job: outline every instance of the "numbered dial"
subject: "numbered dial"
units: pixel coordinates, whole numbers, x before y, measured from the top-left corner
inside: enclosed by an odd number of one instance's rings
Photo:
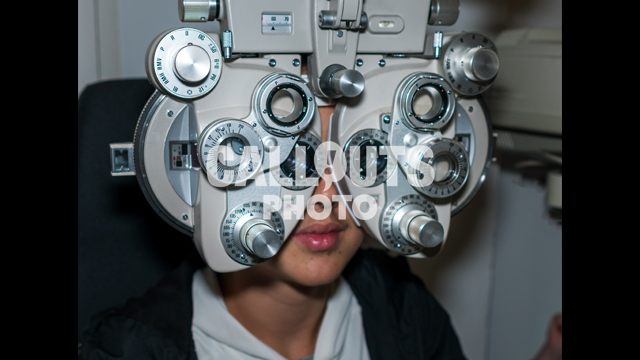
[[[200,30],[189,28],[181,28],[170,31],[152,43],[150,50],[147,55],[147,73],[152,83],[164,93],[178,99],[195,99],[206,95],[216,86],[221,72],[222,64],[219,48],[215,41],[209,36]]]
[[[449,81],[454,90],[461,94],[472,96],[480,94],[490,86],[498,72],[499,68],[499,60],[496,47],[488,38],[478,33],[471,32],[467,33],[463,33],[452,38],[446,48],[443,60],[443,65]]]
[[[260,169],[263,157],[263,145],[259,135],[248,123],[239,120],[228,119],[216,121],[207,126],[198,138],[198,155],[200,163],[207,173],[209,182],[216,187],[222,187],[232,184],[239,184],[253,177]]]
[[[223,221],[221,233],[221,239],[226,252],[236,262],[247,265],[254,265],[275,255],[284,241],[284,225],[280,214],[272,209],[265,209],[263,202],[252,202],[239,205],[229,212]]]
[[[306,132],[300,135],[293,149],[287,158],[280,166],[273,169],[273,174],[278,183],[284,187],[291,190],[302,190],[318,184],[319,175],[315,165],[316,153],[321,142],[316,136],[308,132]]]
[[[424,144],[416,146],[409,151],[408,161],[404,164],[409,183],[417,190],[426,195],[432,198],[446,198],[451,196],[458,192],[466,182],[469,172],[469,160],[467,152],[461,144],[453,140],[444,138],[435,138]]]
[[[402,89],[400,97],[400,106],[405,123],[410,127],[417,130],[424,131],[439,129],[448,123],[451,119],[455,109],[456,101],[450,86],[440,75],[429,73],[417,73],[411,78]]]
[[[382,220],[380,223],[380,231],[382,235],[382,239],[388,249],[401,254],[408,255],[416,253],[426,248],[421,242],[423,241],[431,247],[436,246],[442,241],[444,232],[441,225],[438,221],[437,213],[434,204],[423,196],[416,194],[408,194],[397,199],[387,206],[382,216]],[[439,234],[438,226],[442,231],[442,235]],[[439,236],[440,240],[436,241]]]
[[[388,144],[387,134],[381,130],[373,129],[364,129],[354,134],[346,143],[344,149],[347,163],[346,170],[346,174],[355,185],[362,187],[371,187],[379,185],[386,180],[395,167],[395,162],[393,156],[388,156],[387,148]]]

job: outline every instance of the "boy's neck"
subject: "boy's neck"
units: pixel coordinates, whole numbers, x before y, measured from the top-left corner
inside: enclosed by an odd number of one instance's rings
[[[315,287],[305,287],[283,280],[276,280],[267,276],[253,266],[247,270],[231,273],[219,274],[219,280],[224,299],[229,312],[235,318],[254,336],[286,358],[296,360],[313,353],[325,310],[328,297],[332,288],[332,284]]]

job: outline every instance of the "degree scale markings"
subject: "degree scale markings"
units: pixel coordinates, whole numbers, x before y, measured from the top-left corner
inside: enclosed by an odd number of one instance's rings
[[[434,203],[420,195],[416,194],[408,194],[396,199],[388,205],[384,212],[380,224],[380,230],[387,248],[396,253],[409,254],[413,254],[421,251],[424,247],[405,240],[401,235],[399,230],[393,226],[393,220],[399,211],[406,206],[415,207],[423,212],[432,219],[438,220],[437,212],[435,209]]]
[[[263,150],[259,134],[250,126],[242,120],[226,119],[213,122],[204,129],[201,135],[201,144],[198,150],[199,157],[203,160],[205,170],[209,176],[209,181],[215,186],[225,186],[240,183],[252,177],[259,169],[262,162]],[[225,156],[224,159],[220,159],[219,155]],[[228,159],[225,155],[232,155]]]
[[[279,235],[281,243],[284,241],[284,225],[280,214],[276,211],[272,211],[266,210],[270,216],[265,216],[265,208],[263,203],[258,200],[238,205],[229,212],[225,218],[221,230],[221,238],[225,246],[225,250],[231,259],[241,264],[248,265],[254,265],[264,260],[252,254],[244,249],[239,239],[235,238],[234,234],[240,233],[235,229],[239,221],[244,217],[249,216],[264,219],[268,219],[273,227]]]
[[[464,95],[468,95],[472,96],[477,95],[483,91],[490,83],[478,83],[468,79],[464,73],[464,61],[463,56],[466,52],[475,47],[480,47],[490,49],[495,52],[497,52],[495,45],[488,38],[481,34],[469,32],[461,34],[459,38],[451,43],[448,50],[445,54],[444,61],[444,67],[450,84],[454,87],[456,91]]]
[[[177,29],[168,33],[161,39],[156,47],[152,61],[157,84],[163,89],[166,94],[175,96],[181,99],[194,99],[205,95],[211,91],[216,85],[220,75],[222,62],[217,44],[209,36],[197,29]],[[173,62],[177,53],[186,46],[197,46],[205,50],[208,55],[210,62],[210,71],[202,81],[192,84],[186,83],[180,80],[174,72]]]

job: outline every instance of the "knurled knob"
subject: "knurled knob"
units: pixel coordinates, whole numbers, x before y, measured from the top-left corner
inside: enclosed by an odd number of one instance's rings
[[[402,217],[400,221],[400,230],[401,234],[405,239],[429,248],[437,247],[444,240],[444,228],[438,221],[433,219],[428,216],[421,210],[411,210]]]
[[[247,250],[259,257],[265,259],[272,257],[277,253],[281,245],[280,237],[274,230],[268,222],[258,219],[248,221],[243,227],[242,232],[242,241]]]
[[[326,67],[322,72],[319,78],[319,85],[320,89],[324,95],[330,98],[353,97],[360,95],[364,89],[364,78],[362,74],[356,70],[347,69],[345,66],[338,64],[333,64]]]
[[[179,17],[182,22],[200,22],[213,21],[219,16],[220,6],[219,0],[181,0],[178,2],[179,10]]]

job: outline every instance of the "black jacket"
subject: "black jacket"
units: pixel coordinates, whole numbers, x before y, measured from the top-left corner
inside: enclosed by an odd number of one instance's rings
[[[367,346],[372,360],[393,359],[465,359],[458,340],[447,313],[426,288],[420,279],[412,273],[404,256],[393,258],[380,250],[369,249],[358,251],[342,274],[349,284],[361,307]],[[193,272],[204,265],[201,259],[194,257],[183,263],[141,297],[130,299],[122,308],[108,310],[93,317],[90,325],[81,338],[79,348],[79,359],[120,359],[197,360],[191,329],[193,309],[191,288]]]

